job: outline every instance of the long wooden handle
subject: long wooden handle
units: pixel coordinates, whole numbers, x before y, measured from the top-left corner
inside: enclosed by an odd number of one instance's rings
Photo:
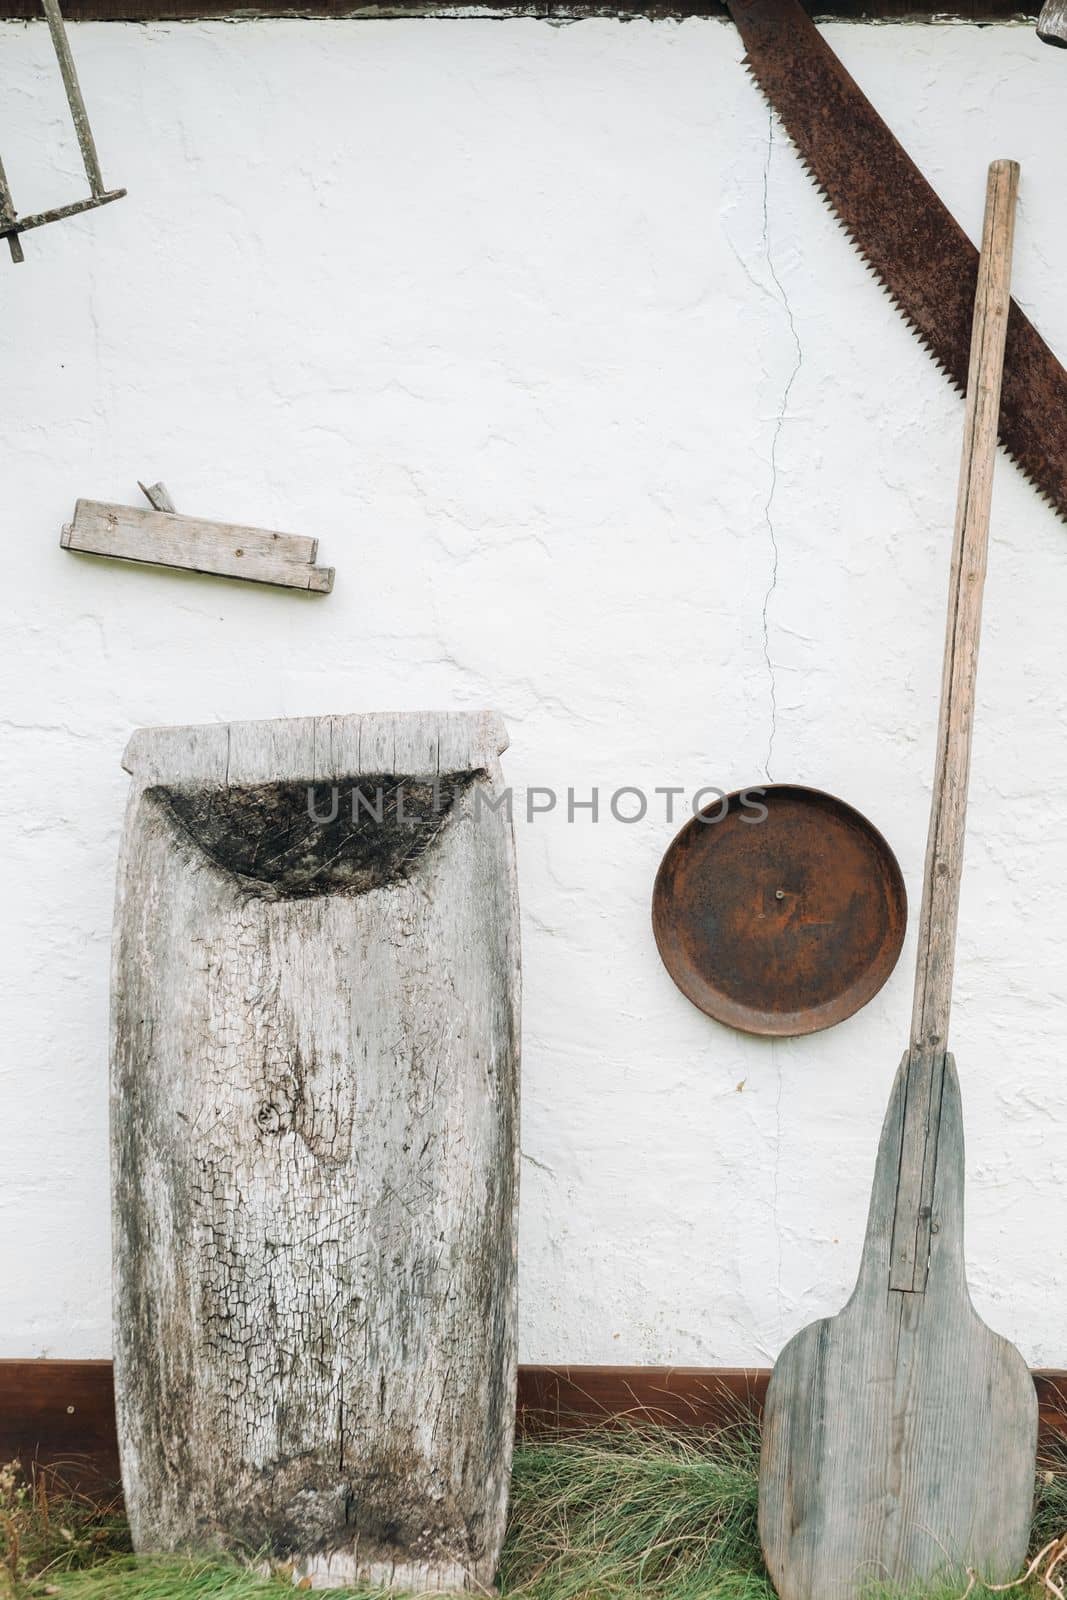
[[[1020,169],[1014,161],[998,160],[989,167],[982,244],[973,321],[964,433],[951,572],[936,759],[923,890],[890,1287],[916,1291],[925,1288],[941,1081],[949,1027],[959,897],[963,857],[980,626],[1008,314],[1016,202]]]
[[[1019,164],[1002,159],[989,167],[985,218],[975,306],[949,598],[936,760],[921,913],[911,1039],[912,1047],[945,1049],[947,1044],[959,895],[962,869],[980,628],[1008,312]]]

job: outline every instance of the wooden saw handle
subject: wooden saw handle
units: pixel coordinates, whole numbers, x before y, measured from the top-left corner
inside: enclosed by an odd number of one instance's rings
[[[964,842],[981,615],[1008,314],[1019,164],[999,159],[989,167],[983,235],[972,331],[964,433],[951,572],[936,759],[921,910],[901,1156],[889,1287],[920,1292],[925,1289],[942,1074],[947,1044]]]

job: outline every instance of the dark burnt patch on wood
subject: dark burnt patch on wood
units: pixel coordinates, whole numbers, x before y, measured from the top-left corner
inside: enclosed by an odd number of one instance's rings
[[[342,1475],[311,1452],[273,1460],[268,1481],[242,1473],[224,1510],[229,1530],[225,1548],[250,1558],[288,1564],[315,1551],[325,1555],[342,1548],[358,1549],[361,1561],[384,1570],[396,1564],[423,1563],[427,1568],[448,1567],[458,1560],[465,1566],[475,1567],[485,1556],[484,1520],[470,1514],[463,1495],[448,1491],[442,1480],[435,1503],[428,1505],[425,1485],[432,1468],[424,1452],[411,1437],[371,1449],[355,1473]]]
[[[480,774],[474,771],[446,773],[435,779],[384,774],[330,783],[278,782],[236,787],[156,787],[147,795],[218,868],[247,882],[262,897],[293,899],[344,893],[361,894],[410,877]]]

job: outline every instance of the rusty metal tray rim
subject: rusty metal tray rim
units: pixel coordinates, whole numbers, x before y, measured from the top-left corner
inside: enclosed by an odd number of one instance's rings
[[[825,802],[828,808],[847,813],[861,825],[885,866],[899,910],[900,932],[898,940],[883,947],[878,960],[871,964],[862,980],[858,980],[839,996],[799,1011],[772,1013],[731,1000],[709,984],[691,979],[690,972],[671,959],[663,918],[663,886],[671,857],[683,836],[701,825],[698,819],[720,809],[724,800],[716,800],[686,821],[666,847],[657,872],[652,894],[652,926],[657,949],[669,978],[691,1003],[714,1020],[752,1036],[773,1038],[802,1037],[844,1022],[869,1003],[884,985],[897,965],[907,931],[908,913],[907,889],[896,855],[882,832],[863,812],[830,791],[793,781],[745,785],[723,796],[731,809],[746,795],[800,794],[815,802]]]

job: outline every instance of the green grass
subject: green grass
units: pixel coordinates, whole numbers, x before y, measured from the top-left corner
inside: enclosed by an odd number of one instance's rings
[[[771,1594],[760,1560],[756,1524],[758,1443],[751,1430],[739,1430],[712,1442],[699,1435],[626,1429],[525,1446],[516,1453],[509,1531],[500,1573],[503,1593],[527,1595],[532,1600],[614,1600],[636,1595],[676,1600],[764,1600]]]
[[[717,1438],[625,1427],[523,1445],[516,1452],[509,1529],[499,1576],[504,1600],[772,1600],[773,1593],[760,1559],[756,1523],[758,1442],[750,1428]],[[0,1469],[0,1600],[231,1600],[275,1600],[294,1591],[286,1577],[264,1578],[237,1564],[216,1561],[136,1560],[128,1554],[128,1534],[116,1511],[48,1494],[44,1485],[29,1486]],[[1067,1531],[1067,1459],[1048,1463],[1039,1476],[1033,1549]],[[914,1596],[908,1600],[961,1600],[962,1587]],[[1039,1584],[1010,1592],[1020,1600],[1051,1593]],[[991,1593],[978,1585],[970,1600]],[[358,1600],[371,1600],[371,1591],[361,1590]]]

